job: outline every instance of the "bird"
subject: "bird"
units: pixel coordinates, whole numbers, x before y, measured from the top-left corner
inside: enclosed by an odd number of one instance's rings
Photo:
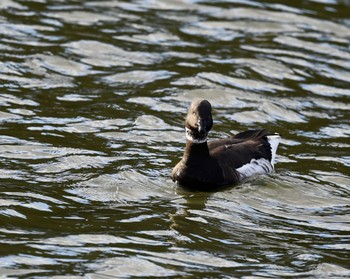
[[[277,133],[270,133],[267,129],[253,130],[248,130],[222,139],[208,140],[208,134],[213,127],[212,110],[212,106],[208,100],[200,99],[195,99],[192,103],[188,111],[185,121],[186,146],[182,158],[173,169],[171,175],[171,179],[179,185],[189,189],[200,191],[214,191],[222,187],[239,184],[247,179],[256,175],[271,173],[274,169],[274,164],[277,150],[280,140],[280,135]]]

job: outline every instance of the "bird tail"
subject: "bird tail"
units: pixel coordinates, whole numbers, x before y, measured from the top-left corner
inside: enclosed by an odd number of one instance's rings
[[[272,166],[274,165],[275,161],[276,154],[279,143],[281,138],[279,134],[272,134],[267,136],[267,139],[271,147],[271,162]]]

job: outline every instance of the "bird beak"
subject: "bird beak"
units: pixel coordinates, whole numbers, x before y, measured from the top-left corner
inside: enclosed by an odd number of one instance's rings
[[[201,118],[198,120],[198,132],[201,133],[205,133],[206,131],[206,120]]]

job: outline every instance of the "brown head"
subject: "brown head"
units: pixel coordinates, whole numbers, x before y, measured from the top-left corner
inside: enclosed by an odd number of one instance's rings
[[[186,138],[194,143],[202,143],[207,140],[208,132],[212,129],[213,123],[211,112],[211,104],[207,100],[195,99],[192,103],[189,109],[186,119],[185,123],[186,133]]]

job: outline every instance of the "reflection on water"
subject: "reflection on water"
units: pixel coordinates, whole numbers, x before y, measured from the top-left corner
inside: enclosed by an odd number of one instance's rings
[[[304,1],[298,4],[287,1],[195,1],[191,0],[113,1],[34,1],[5,0],[0,3],[0,177],[1,181],[0,208],[0,274],[6,277],[86,277],[97,278],[120,277],[302,277],[329,278],[349,277],[350,230],[349,123],[350,38],[349,1]],[[256,177],[239,186],[214,193],[189,192],[174,185],[169,177],[172,168],[182,155],[184,143],[183,120],[189,103],[196,97],[209,99],[214,107],[215,124],[211,137],[218,138],[247,129],[264,127],[282,134],[275,174]]]

